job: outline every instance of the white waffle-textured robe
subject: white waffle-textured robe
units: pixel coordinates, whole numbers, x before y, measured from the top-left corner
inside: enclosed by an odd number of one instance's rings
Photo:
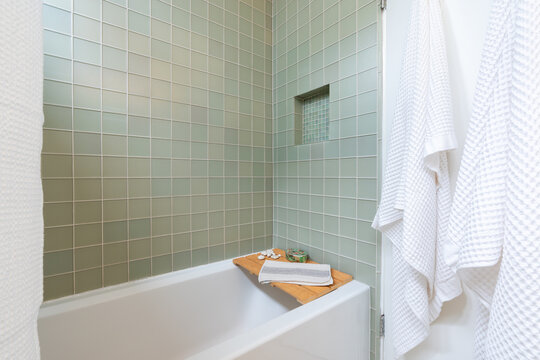
[[[448,244],[445,250],[445,257],[464,282],[480,300],[475,345],[477,359],[503,360],[510,359],[531,360],[540,358],[540,2],[536,0],[495,0],[493,6],[483,51],[474,104],[455,193],[448,230]]]
[[[33,360],[40,358],[37,331],[37,317],[42,298],[43,268],[43,238],[42,193],[40,170],[42,139],[43,114],[42,107],[43,62],[41,13],[42,1],[34,0],[0,0],[0,360],[12,360],[16,359]]]
[[[443,303],[460,294],[461,290],[459,282],[442,257],[442,236],[445,232],[451,203],[446,151],[456,147],[453,125],[448,69],[439,0],[415,0],[412,5],[410,24],[395,115],[393,123],[387,162],[384,173],[381,201],[373,226],[383,232],[393,245],[393,289],[392,300],[393,336],[396,358],[400,357],[428,337],[430,323],[438,317]]]

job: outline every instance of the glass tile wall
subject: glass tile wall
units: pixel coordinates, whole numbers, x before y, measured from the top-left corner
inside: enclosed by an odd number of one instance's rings
[[[378,108],[380,71],[378,53],[379,13],[378,0],[310,0],[295,1],[275,0],[273,4],[273,79],[273,93],[274,121],[273,125],[274,177],[274,245],[282,248],[297,247],[307,250],[315,261],[327,263],[370,285],[372,298],[371,339],[371,359],[378,358],[378,306],[379,302],[378,279],[378,257],[380,240],[371,225],[377,206],[379,157],[378,144],[379,123]],[[295,146],[295,97],[319,88],[329,84],[329,116],[328,141]]]
[[[46,300],[232,257],[270,247],[272,243],[272,180],[271,49],[272,37],[271,2],[266,0],[44,0],[43,13],[44,39],[44,107],[45,117],[42,165],[45,228],[44,287]]]

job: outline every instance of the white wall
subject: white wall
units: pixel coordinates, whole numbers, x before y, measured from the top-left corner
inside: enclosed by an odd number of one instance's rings
[[[470,117],[477,73],[479,67],[481,51],[489,14],[491,0],[441,0],[443,9],[454,109],[455,125],[459,148],[451,153],[449,163],[452,186],[454,188],[468,122]],[[442,313],[432,326],[431,333],[426,341],[405,356],[405,360],[468,360],[473,358],[473,333],[474,327],[473,300],[465,294],[444,305]],[[393,117],[400,70],[408,24],[409,6],[413,0],[388,0],[385,23],[385,58],[383,96],[383,145],[387,145],[391,123]],[[384,359],[393,359],[390,333],[392,331],[391,306],[391,277],[392,269],[390,260],[391,246],[384,240],[383,253],[383,285],[384,293],[383,306],[387,323],[387,334],[384,344]]]

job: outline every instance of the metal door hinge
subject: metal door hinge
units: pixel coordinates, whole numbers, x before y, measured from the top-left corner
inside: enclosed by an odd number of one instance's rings
[[[387,6],[387,0],[380,0],[380,6],[381,10],[384,10],[382,11],[386,10]]]
[[[379,335],[380,337],[384,337],[385,335],[385,315],[381,313],[380,318],[379,331]]]

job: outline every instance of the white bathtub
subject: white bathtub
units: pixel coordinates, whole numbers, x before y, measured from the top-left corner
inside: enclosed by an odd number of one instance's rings
[[[177,359],[204,360],[233,359],[329,359],[334,360],[369,359],[369,286],[353,281],[325,296],[302,306],[288,295],[273,287],[259,285],[254,277],[232,264],[231,259],[219,262],[119,285],[47,302],[41,307],[38,323],[42,360],[123,360],[150,359],[154,360]]]

